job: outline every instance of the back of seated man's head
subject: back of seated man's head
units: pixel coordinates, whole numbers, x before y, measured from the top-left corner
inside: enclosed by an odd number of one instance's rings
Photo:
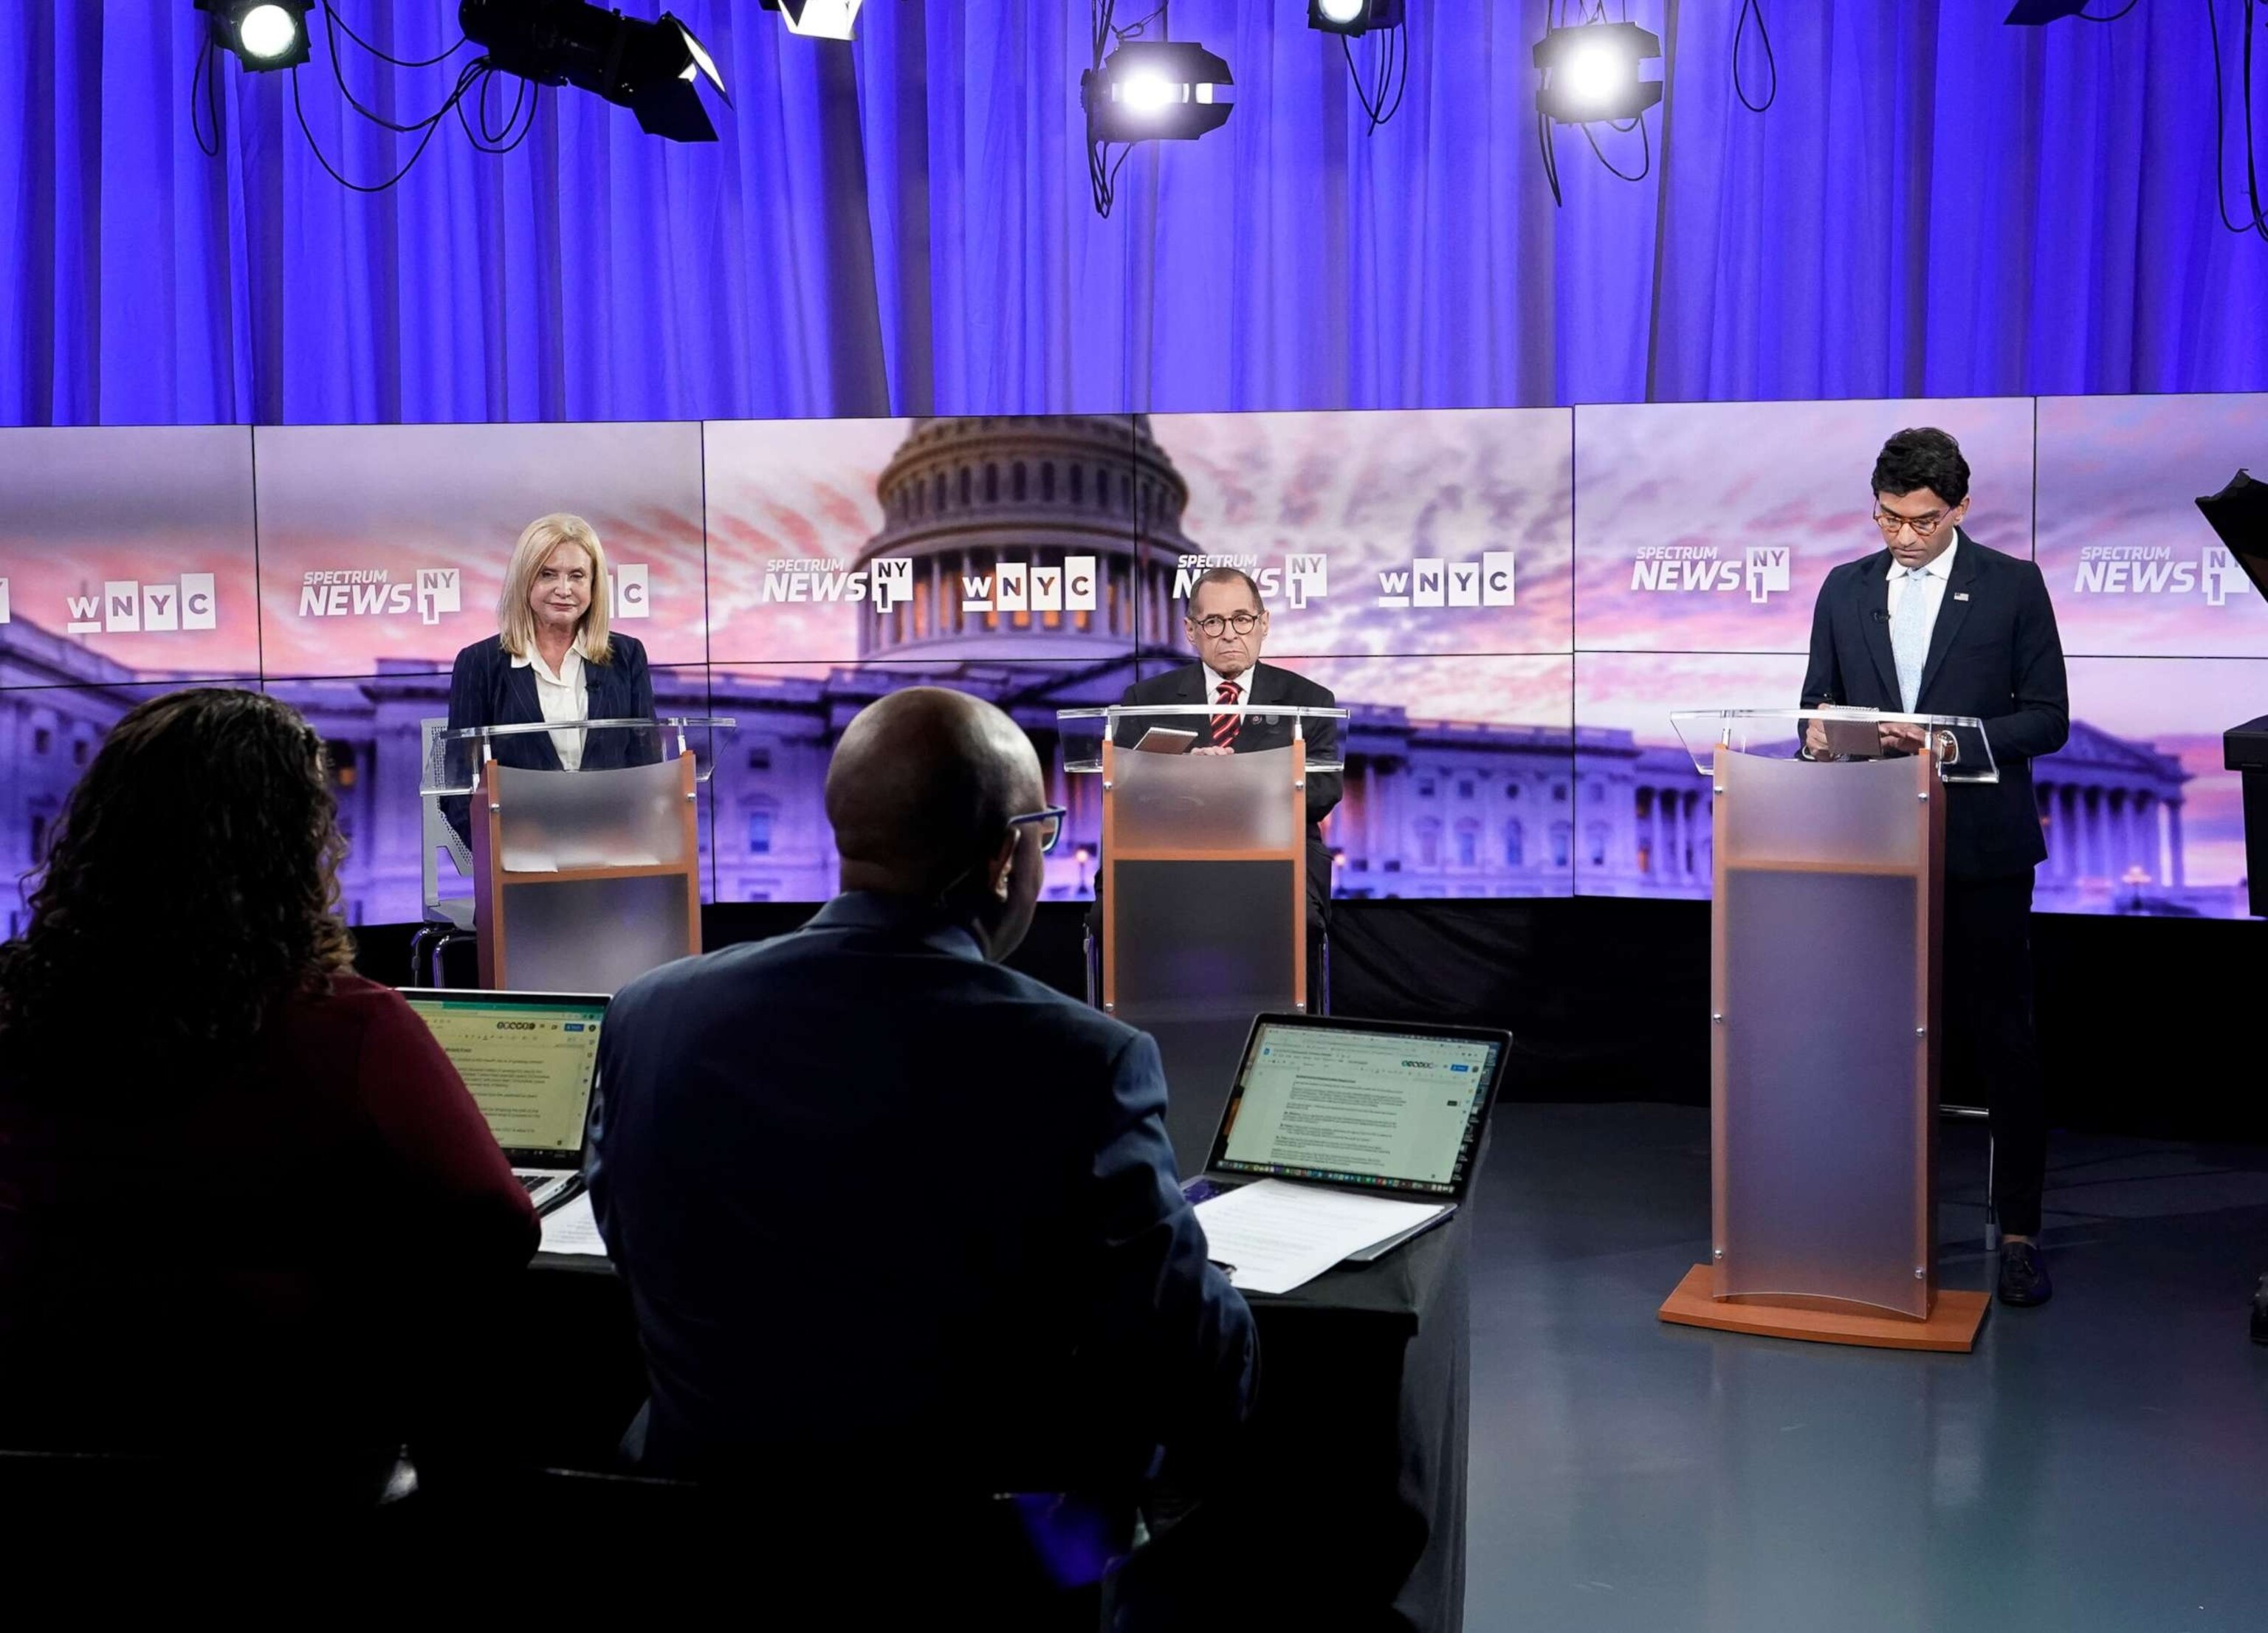
[[[1038,828],[1010,820],[1042,807],[1044,787],[1038,759],[1027,738],[1003,711],[975,697],[937,687],[896,692],[864,709],[844,731],[828,772],[824,802],[841,861],[841,887],[917,899],[974,930],[990,958],[1004,959],[1020,944],[1030,924],[1044,869]]]

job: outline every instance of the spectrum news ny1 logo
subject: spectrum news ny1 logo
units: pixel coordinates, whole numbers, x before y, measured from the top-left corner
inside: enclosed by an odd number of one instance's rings
[[[2204,546],[2196,557],[2177,556],[2170,546],[2089,546],[2081,548],[2073,582],[2073,593],[2093,595],[2191,595],[2203,593],[2209,607],[2224,607],[2241,582],[2233,553],[2222,546]]]
[[[308,570],[303,577],[298,611],[301,618],[406,617],[414,610],[421,623],[431,626],[462,610],[461,570],[453,568],[417,568],[410,578],[401,578],[387,569]],[[623,563],[610,568],[608,576],[610,616],[618,622],[651,616],[650,564]]]
[[[1647,547],[1634,555],[1630,588],[1633,591],[1688,594],[1737,593],[1745,589],[1751,604],[1764,605],[1772,594],[1787,592],[1791,586],[1791,551],[1789,546],[1746,546],[1737,560],[1714,545]]]
[[[186,572],[173,580],[107,580],[99,592],[66,595],[66,634],[151,634],[210,631],[217,628],[218,610],[215,574]],[[436,625],[443,615],[461,612],[461,570],[421,568],[409,579],[398,579],[387,570],[308,572],[303,580],[298,611],[302,618],[407,616],[414,610],[423,624]],[[611,617],[618,622],[650,617],[652,600],[649,563],[621,563],[608,572]],[[0,575],[0,626],[12,622],[11,579]]]
[[[1100,608],[1100,560],[1094,555],[1067,555],[1058,563],[997,561],[988,569],[957,572],[962,609],[970,612],[1094,612]],[[830,559],[798,559],[766,563],[761,596],[763,603],[870,605],[879,616],[913,599],[916,562],[912,557],[883,557],[859,568]]]

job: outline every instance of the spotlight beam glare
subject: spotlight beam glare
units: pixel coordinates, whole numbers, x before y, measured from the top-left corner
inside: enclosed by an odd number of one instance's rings
[[[1150,71],[1130,77],[1117,86],[1118,100],[1138,112],[1154,113],[1186,99],[1186,87],[1169,83],[1161,76]]]
[[[284,55],[291,51],[299,37],[299,21],[280,4],[268,4],[253,6],[244,16],[239,28],[239,37],[246,53],[266,62]]]
[[[1560,71],[1575,102],[1583,107],[1604,107],[1613,104],[1635,82],[1635,65],[1623,59],[1611,50],[1594,44],[1572,53]]]

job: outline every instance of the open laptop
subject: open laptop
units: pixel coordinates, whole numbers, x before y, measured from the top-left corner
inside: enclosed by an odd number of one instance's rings
[[[1184,1195],[1193,1204],[1259,1179],[1275,1179],[1442,1205],[1440,1213],[1350,1256],[1371,1260],[1448,1217],[1468,1195],[1488,1115],[1503,1078],[1513,1039],[1503,1030],[1266,1012],[1256,1018],[1204,1169],[1183,1185]]]
[[[402,995],[427,1025],[460,1073],[539,1213],[547,1213],[570,1201],[581,1188],[589,1108],[597,1067],[599,1034],[608,1000],[605,996],[412,989]]]

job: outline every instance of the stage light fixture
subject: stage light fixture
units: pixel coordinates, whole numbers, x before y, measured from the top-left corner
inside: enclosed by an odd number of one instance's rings
[[[1403,20],[1403,0],[1309,0],[1309,28],[1358,38],[1370,32],[1400,26]]]
[[[1565,125],[1634,120],[1663,99],[1663,82],[1639,78],[1640,63],[1661,58],[1660,37],[1635,24],[1601,22],[1550,28],[1533,49],[1533,61],[1544,77],[1537,91],[1537,110],[1548,119]]]
[[[790,32],[799,35],[845,41],[850,40],[862,0],[761,0],[764,9],[779,11]]]
[[[265,71],[293,67],[309,59],[309,45],[306,15],[311,0],[195,0],[195,9],[207,14],[209,33],[215,42],[235,55],[247,70]]]
[[[542,85],[572,85],[631,110],[646,133],[681,142],[715,141],[718,134],[702,101],[700,82],[705,79],[729,107],[730,97],[712,58],[682,22],[666,11],[653,22],[633,18],[582,0],[460,0],[460,24],[467,38],[483,48],[490,68]]]
[[[1233,107],[1233,80],[1225,59],[1191,42],[1129,40],[1081,76],[1081,90],[1090,146],[1152,140],[1193,140],[1221,127]]]

